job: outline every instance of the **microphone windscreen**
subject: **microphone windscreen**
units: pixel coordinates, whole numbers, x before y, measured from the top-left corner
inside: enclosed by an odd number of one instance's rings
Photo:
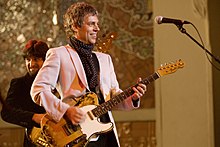
[[[162,24],[162,20],[164,18],[161,16],[156,16],[155,18],[155,22],[158,24]]]

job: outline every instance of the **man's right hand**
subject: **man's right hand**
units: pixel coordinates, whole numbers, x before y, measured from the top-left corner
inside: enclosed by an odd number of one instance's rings
[[[71,119],[72,124],[76,125],[84,121],[85,121],[85,114],[80,108],[73,106],[72,106],[68,108],[65,114],[68,118],[70,121]]]

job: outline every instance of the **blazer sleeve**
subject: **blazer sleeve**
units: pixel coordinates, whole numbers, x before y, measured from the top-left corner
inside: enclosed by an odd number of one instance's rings
[[[51,90],[55,88],[58,80],[58,78],[60,71],[60,66],[61,62],[60,58],[61,54],[57,53],[57,49],[49,49],[47,53],[46,58],[42,67],[39,71],[32,85],[31,92],[31,94],[33,101],[40,105],[44,107],[46,111],[54,120],[58,122],[63,116],[66,111],[69,107],[69,105],[62,102],[62,100],[57,98],[51,91]]]
[[[34,114],[34,112],[29,111],[25,110],[26,106],[25,99],[31,99],[29,92],[28,91],[28,95],[24,95],[22,93],[22,88],[21,80],[20,83],[18,79],[12,79],[5,102],[5,103],[2,108],[1,115],[3,120],[9,123],[15,124],[23,127],[30,128],[34,126],[40,127],[39,126],[39,125],[32,120],[32,118]],[[25,91],[27,87],[23,87],[24,91]],[[24,96],[24,98],[20,98],[23,97]]]
[[[105,62],[101,60],[100,65],[101,63],[101,72],[103,72],[99,74],[103,75],[101,77],[101,86],[103,93],[104,97],[107,97],[111,92],[115,94],[121,93],[122,91],[119,86],[114,68],[114,66],[110,55],[105,55],[108,56],[104,59],[108,59]],[[114,109],[121,110],[131,110],[139,107],[140,103],[140,101],[134,103],[132,100],[131,95],[130,97],[126,98],[123,102],[117,105]]]
[[[140,105],[140,101],[133,101],[131,96],[128,97],[121,103],[117,105],[114,109],[119,110],[130,110],[138,108]],[[113,63],[111,57],[109,56],[110,69],[111,73],[110,72],[111,76],[111,83],[115,83],[118,83],[114,69]],[[123,92],[120,88],[119,88],[119,84],[117,84],[118,85],[118,87],[116,87],[116,91],[115,91],[116,93],[114,94],[117,94]],[[112,84],[114,85],[112,86],[117,85],[115,84]]]

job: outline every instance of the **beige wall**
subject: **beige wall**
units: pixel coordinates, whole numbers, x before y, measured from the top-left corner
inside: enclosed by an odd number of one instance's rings
[[[208,8],[209,12],[208,14],[209,18],[210,38],[210,42],[212,50],[212,52],[216,57],[217,55],[219,60],[220,53],[220,45],[219,41],[220,31],[220,18],[219,16],[220,12],[219,8],[220,4],[220,1],[218,0],[212,0],[208,1]],[[213,67],[213,97],[214,111],[215,137],[215,146],[218,147],[220,146],[220,139],[219,141],[220,135],[220,125],[219,127],[220,121],[220,97],[219,99],[220,93],[219,89],[220,85],[220,71]],[[216,64],[218,68],[220,68],[219,63],[218,65],[215,61],[215,66]]]
[[[212,82],[211,64],[209,63],[203,50],[189,38],[180,32],[174,24],[160,24],[162,25],[155,24],[154,27],[155,53],[155,68],[162,63],[182,59],[185,63],[185,67],[173,74],[162,78],[158,81],[156,81],[156,101],[157,135],[158,147],[214,147],[213,130]],[[190,21],[197,27],[207,48],[210,48],[209,43],[209,34],[208,29],[209,29],[207,13],[207,5],[205,0],[186,0],[182,1],[172,0],[165,1],[161,0],[153,0],[154,16],[162,15],[166,17],[177,18]],[[198,36],[192,26],[188,25],[184,25],[184,27],[190,35],[200,42]]]

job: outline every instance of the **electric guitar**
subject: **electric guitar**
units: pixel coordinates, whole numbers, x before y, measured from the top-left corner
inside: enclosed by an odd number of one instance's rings
[[[95,93],[90,92],[86,94],[79,98],[75,98],[71,96],[62,100],[71,106],[77,106],[81,108],[86,114],[86,120],[78,125],[73,125],[67,118],[63,118],[58,122],[53,121],[47,114],[43,119],[41,125],[41,129],[37,129],[38,133],[33,134],[29,137],[33,140],[33,142],[38,144],[43,143],[40,145],[48,147],[55,147],[53,146],[60,147],[69,146],[78,147],[85,146],[91,141],[95,140],[99,134],[105,133],[113,129],[113,123],[102,123],[99,121],[99,117],[104,114],[111,110],[112,108],[120,103],[130,96],[134,93],[132,87],[139,85],[137,84],[128,88],[121,93],[113,97],[109,100],[99,105],[98,104],[98,98]],[[139,82],[147,85],[164,75],[170,74],[176,72],[180,68],[184,68],[184,64],[180,59],[173,64],[167,64],[161,67],[154,73],[148,77]],[[36,131],[35,127],[32,132]],[[40,136],[39,134],[40,131]]]

